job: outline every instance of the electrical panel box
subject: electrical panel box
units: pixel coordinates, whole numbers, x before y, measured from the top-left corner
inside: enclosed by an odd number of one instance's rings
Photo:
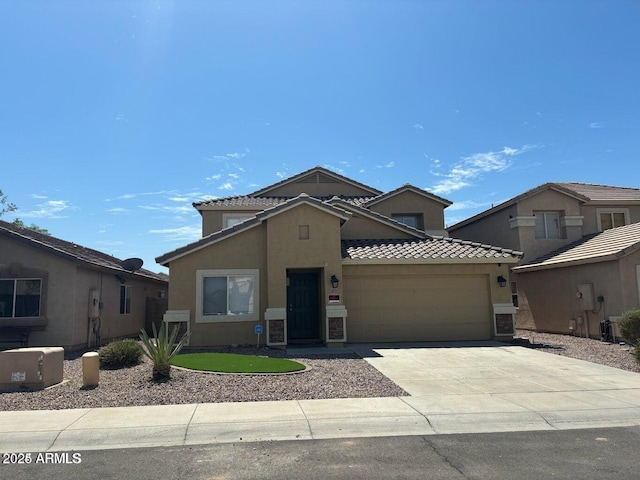
[[[595,309],[593,284],[588,284],[578,284],[578,291],[577,295],[580,300],[581,308],[582,311],[591,311]]]
[[[42,389],[63,381],[63,371],[64,349],[60,347],[31,347],[9,350],[0,352],[0,391],[6,390],[11,391],[30,389]]]
[[[98,290],[90,290],[89,295],[89,312],[88,316],[91,318],[96,318],[100,316],[99,308],[100,306],[100,296]]]

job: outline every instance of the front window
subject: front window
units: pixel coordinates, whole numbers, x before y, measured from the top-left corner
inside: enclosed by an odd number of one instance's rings
[[[598,215],[599,229],[601,231],[622,226],[629,224],[629,213],[628,209],[598,209],[597,211]]]
[[[223,214],[223,228],[227,228],[235,225],[255,216],[254,214],[236,213],[238,214]]]
[[[205,270],[197,272],[197,302],[198,313],[196,321],[203,322],[232,321],[246,321],[258,319],[258,270]]]
[[[535,239],[557,239],[561,238],[560,231],[560,216],[558,212],[534,212],[535,219]]]
[[[131,313],[131,286],[125,285],[120,285],[120,314],[127,314]]]
[[[40,309],[42,289],[42,279],[30,278],[32,279],[0,279],[0,317],[19,318],[40,316]]]

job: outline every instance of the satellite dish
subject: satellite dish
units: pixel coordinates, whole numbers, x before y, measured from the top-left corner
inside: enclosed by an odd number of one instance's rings
[[[130,259],[126,259],[121,262],[121,266],[126,270],[132,273],[138,270],[142,267],[143,263],[143,260],[139,258],[128,258]]]

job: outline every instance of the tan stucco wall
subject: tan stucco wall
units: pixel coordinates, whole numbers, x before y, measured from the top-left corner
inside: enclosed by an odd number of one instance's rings
[[[397,229],[361,215],[353,213],[351,218],[342,226],[341,231],[342,239],[395,239],[414,238],[416,237]]]
[[[517,216],[517,207],[513,205],[485,217],[481,220],[461,227],[453,230],[449,230],[449,234],[453,237],[515,250],[520,250],[520,240],[517,229],[510,229],[509,218]]]
[[[196,307],[196,271],[211,269],[260,269],[260,296],[257,308],[262,315],[267,305],[267,286],[266,225],[263,224],[223,240],[215,244],[174,260],[170,264],[169,301],[169,310],[189,310],[191,326],[190,346],[228,345],[237,343],[248,344],[255,343],[254,327],[257,322],[195,323]]]
[[[391,218],[393,214],[422,214],[424,223],[423,230],[440,230],[444,229],[444,204],[427,198],[414,192],[406,191],[393,196],[386,198],[379,202],[371,205],[370,210],[377,212]]]
[[[345,265],[343,269],[345,280],[345,304],[348,312],[347,329],[349,342],[387,341],[430,341],[488,339],[493,338],[493,303],[507,304],[511,301],[509,289],[499,287],[496,278],[507,273],[507,265],[478,265]],[[371,293],[362,290],[363,285],[372,287]],[[383,286],[382,291],[376,291],[376,285]]]
[[[599,338],[599,323],[604,317],[621,315],[626,310],[638,308],[639,302],[635,266],[640,263],[640,251],[621,260],[532,272],[514,274],[518,285],[519,306],[516,318],[518,327],[543,331],[563,333],[570,333],[569,321],[579,316],[589,319],[588,329],[591,337]],[[598,302],[595,302],[597,314],[591,311],[585,313],[582,308],[580,299],[576,296],[578,284],[593,284],[594,299],[602,295],[605,300],[603,308],[598,311]]]

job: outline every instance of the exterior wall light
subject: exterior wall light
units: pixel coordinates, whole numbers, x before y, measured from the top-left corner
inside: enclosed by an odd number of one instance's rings
[[[333,274],[330,279],[332,287],[334,288],[338,288],[339,284],[339,280],[337,276],[334,274]]]
[[[500,287],[506,287],[507,281],[502,275],[499,275],[497,278],[497,282],[498,282]]]

